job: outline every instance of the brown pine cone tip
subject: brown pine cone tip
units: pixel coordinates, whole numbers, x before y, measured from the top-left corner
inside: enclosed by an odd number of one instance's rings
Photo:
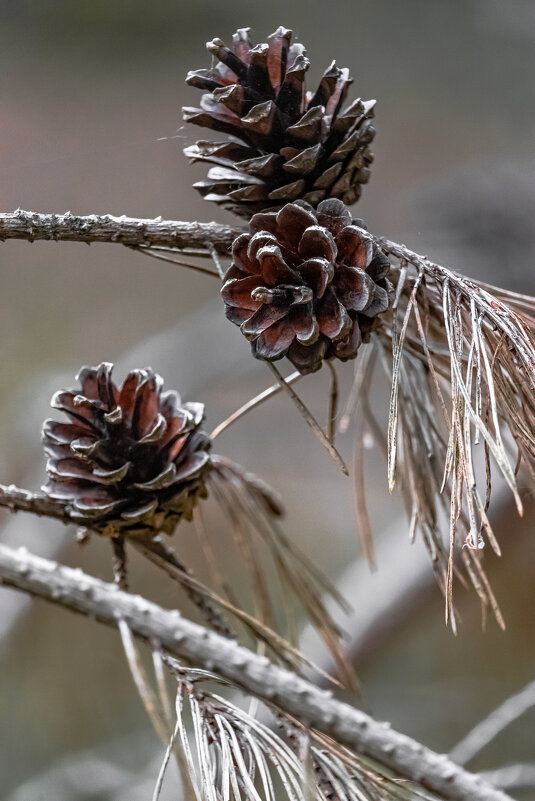
[[[206,199],[229,206],[235,213],[249,216],[256,211],[279,207],[300,197],[315,207],[323,199],[334,197],[352,205],[360,196],[361,185],[368,182],[373,155],[369,147],[376,132],[371,123],[375,101],[356,100],[343,109],[351,79],[348,70],[338,68],[334,61],[325,72],[315,93],[305,91],[305,75],[310,65],[302,43],[291,44],[292,31],[280,27],[268,37],[267,43],[251,46],[248,28],[238,29],[233,36],[233,48],[228,48],[219,38],[207,43],[207,50],[220,61],[215,67],[188,72],[186,83],[208,92],[201,97],[200,108],[183,108],[184,120],[231,136],[224,142],[199,141],[183,151],[193,160],[212,163],[206,179],[194,185]]]
[[[316,210],[303,201],[287,204],[278,212],[257,213],[250,221],[250,232],[237,237],[232,247],[233,262],[226,275],[221,293],[225,303],[227,319],[240,326],[242,332],[252,343],[253,356],[272,362],[286,356],[303,375],[321,368],[323,360],[337,358],[343,361],[354,358],[362,341],[367,341],[376,316],[388,309],[391,286],[386,277],[389,269],[388,258],[367,233],[363,221],[353,221],[350,212],[339,199],[321,201]]]
[[[42,427],[49,482],[41,488],[49,497],[66,502],[72,516],[94,529],[110,531],[147,527],[171,533],[180,518],[190,518],[197,499],[206,494],[204,478],[210,467],[210,439],[200,428],[205,413],[202,403],[183,403],[175,391],[162,392],[163,379],[150,368],[129,372],[120,390],[111,380],[112,364],[103,363],[96,367],[83,367],[77,376],[82,388],[56,392],[50,406],[65,413],[71,419],[68,423],[47,419]]]

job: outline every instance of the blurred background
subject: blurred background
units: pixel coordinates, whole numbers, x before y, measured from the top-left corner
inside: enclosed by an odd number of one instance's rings
[[[229,42],[236,27],[251,26],[257,42],[283,23],[306,45],[311,62],[310,87],[334,57],[355,79],[351,97],[377,98],[376,164],[357,210],[372,231],[403,242],[466,273],[518,291],[534,293],[535,221],[535,6],[532,0],[412,0],[250,1],[138,2],[1,0],[0,210],[93,213],[231,222],[231,215],[202,201],[190,185],[204,170],[188,164],[181,151],[200,132],[182,126],[180,106],[197,104],[200,94],[184,85],[185,72],[211,63],[203,43],[217,35]],[[486,564],[508,625],[504,634],[491,619],[483,631],[476,597],[457,592],[462,621],[457,638],[445,629],[442,599],[421,550],[408,544],[406,518],[387,491],[385,465],[372,450],[366,476],[378,541],[378,571],[372,575],[358,554],[350,483],[343,481],[288,400],[278,397],[221,435],[217,450],[258,472],[283,495],[287,509],[286,531],[348,593],[356,612],[347,623],[368,711],[440,751],[448,751],[486,713],[533,678],[535,671],[534,509],[530,497],[521,522],[505,493],[491,512],[504,554],[499,562],[489,554]],[[239,332],[223,320],[215,281],[117,246],[11,242],[1,245],[0,481],[38,488],[45,471],[38,436],[54,389],[71,385],[80,364],[114,361],[119,379],[127,369],[151,364],[184,398],[207,403],[208,430],[271,382],[267,368],[251,359]],[[128,674],[117,635],[96,624],[0,590],[0,796],[11,801],[99,801],[149,798],[162,748],[152,732]],[[82,551],[68,532],[51,522],[3,516],[1,538],[110,579],[110,561],[106,542],[94,541]],[[535,714],[532,709],[471,764],[476,770],[535,760]],[[135,563],[132,585],[169,605],[183,602],[152,570]],[[327,413],[328,380],[322,372],[303,380],[300,391],[318,416]],[[192,530],[182,525],[174,538],[183,558],[204,575]],[[306,634],[303,642],[317,660],[323,658],[317,642]],[[225,539],[214,521],[213,539],[224,559]],[[353,378],[350,366],[339,371],[345,393]],[[344,454],[351,458],[351,432],[339,441]],[[517,793],[517,798],[535,799],[534,789]]]

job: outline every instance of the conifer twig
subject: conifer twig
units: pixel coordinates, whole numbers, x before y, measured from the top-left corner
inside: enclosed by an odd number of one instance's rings
[[[85,574],[80,570],[65,567],[28,553],[26,549],[14,550],[0,544],[0,583],[45,599],[114,627],[118,620],[124,620],[135,636],[148,641],[156,637],[168,653],[214,673],[324,734],[391,769],[407,780],[416,781],[450,801],[511,801],[509,796],[486,783],[482,778],[466,771],[443,755],[438,754],[361,711],[333,698],[332,694],[226,638],[184,618],[176,611],[168,611],[140,597],[120,591],[115,585],[106,583]]]
[[[527,685],[519,692],[509,697],[473,728],[455,747],[450,753],[451,758],[459,764],[465,765],[481,751],[506,728],[530,709],[535,707],[535,680]]]
[[[210,256],[210,245],[219,254],[224,255],[228,254],[232,242],[242,229],[214,223],[185,222],[164,220],[160,217],[152,219],[143,219],[109,215],[94,215],[78,216],[67,212],[63,214],[43,214],[18,209],[12,213],[0,214],[0,240],[17,239],[32,242],[42,240],[79,242],[88,243],[116,243],[128,246],[140,246],[147,247],[162,246],[180,250],[187,250],[190,254]]]
[[[295,392],[288,381],[287,382],[273,362],[268,361],[266,363],[276,377],[281,387],[290,397],[300,412],[311,429],[331,456],[335,463],[345,475],[348,475],[348,470],[340,454],[303,402]]]

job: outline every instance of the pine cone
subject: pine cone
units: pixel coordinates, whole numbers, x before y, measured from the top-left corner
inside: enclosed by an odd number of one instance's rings
[[[240,234],[233,243],[233,262],[225,278],[221,293],[225,302],[227,318],[240,327],[243,334],[252,341],[252,351],[256,358],[272,361],[287,356],[302,374],[318,371],[324,359],[338,358],[343,361],[354,358],[361,343],[370,330],[375,316],[388,309],[390,285],[386,278],[389,268],[388,258],[365,232],[361,221],[356,225],[342,201],[333,199],[320,202],[316,211],[303,201],[287,204],[278,212],[257,213],[250,221],[250,233]]]
[[[226,142],[199,142],[183,151],[194,161],[204,161],[217,165],[210,169],[206,180],[193,184],[205,198],[230,207],[235,213],[247,216],[261,210],[279,208],[290,200],[303,199],[315,207],[323,199],[334,197],[352,205],[360,196],[361,184],[368,183],[373,156],[369,146],[376,132],[370,122],[375,102],[356,100],[342,110],[351,81],[348,69],[339,69],[334,61],[325,72],[315,94],[305,91],[305,74],[310,64],[302,44],[290,44],[292,32],[280,26],[268,39],[267,43],[251,46],[248,28],[239,29],[233,36],[233,49],[228,49],[219,38],[207,43],[207,48],[220,62],[212,69],[191,71],[186,78],[188,84],[207,91],[201,99],[200,108],[183,108],[184,120],[230,135]]]
[[[205,408],[199,403],[182,403],[177,393],[172,391],[162,392],[163,379],[150,368],[130,372],[119,390],[111,380],[112,364],[103,363],[96,368],[83,367],[77,377],[82,389],[56,392],[51,402],[52,407],[66,413],[71,420],[67,423],[45,420],[43,431],[49,480],[42,490],[50,497],[66,502],[73,517],[94,529],[110,533],[138,526],[171,533],[180,518],[190,518],[198,497],[206,494],[204,478],[210,466],[210,439],[200,428]]]

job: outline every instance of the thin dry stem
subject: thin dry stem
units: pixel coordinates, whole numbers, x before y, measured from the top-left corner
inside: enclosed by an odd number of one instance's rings
[[[335,463],[345,475],[349,475],[348,470],[340,454],[326,435],[324,431],[303,402],[284,378],[276,366],[271,362],[266,363],[276,377],[281,387],[290,397],[307,423],[321,443],[325,448]]]
[[[535,708],[535,681],[532,681],[519,692],[508,698],[472,729],[454,748],[450,754],[451,758],[459,764],[465,765],[479,753],[502,732],[530,709]]]
[[[262,392],[247,402],[230,415],[224,420],[211,432],[210,437],[213,441],[230,426],[253,409],[260,405],[270,398],[281,392],[283,388],[279,382]],[[303,378],[302,374],[296,371],[282,380],[286,383],[290,385]]]
[[[329,402],[328,425],[328,433],[329,441],[334,445],[336,430],[336,426],[338,410],[339,388],[338,380],[335,368],[332,362],[327,362],[331,375],[331,385]]]

